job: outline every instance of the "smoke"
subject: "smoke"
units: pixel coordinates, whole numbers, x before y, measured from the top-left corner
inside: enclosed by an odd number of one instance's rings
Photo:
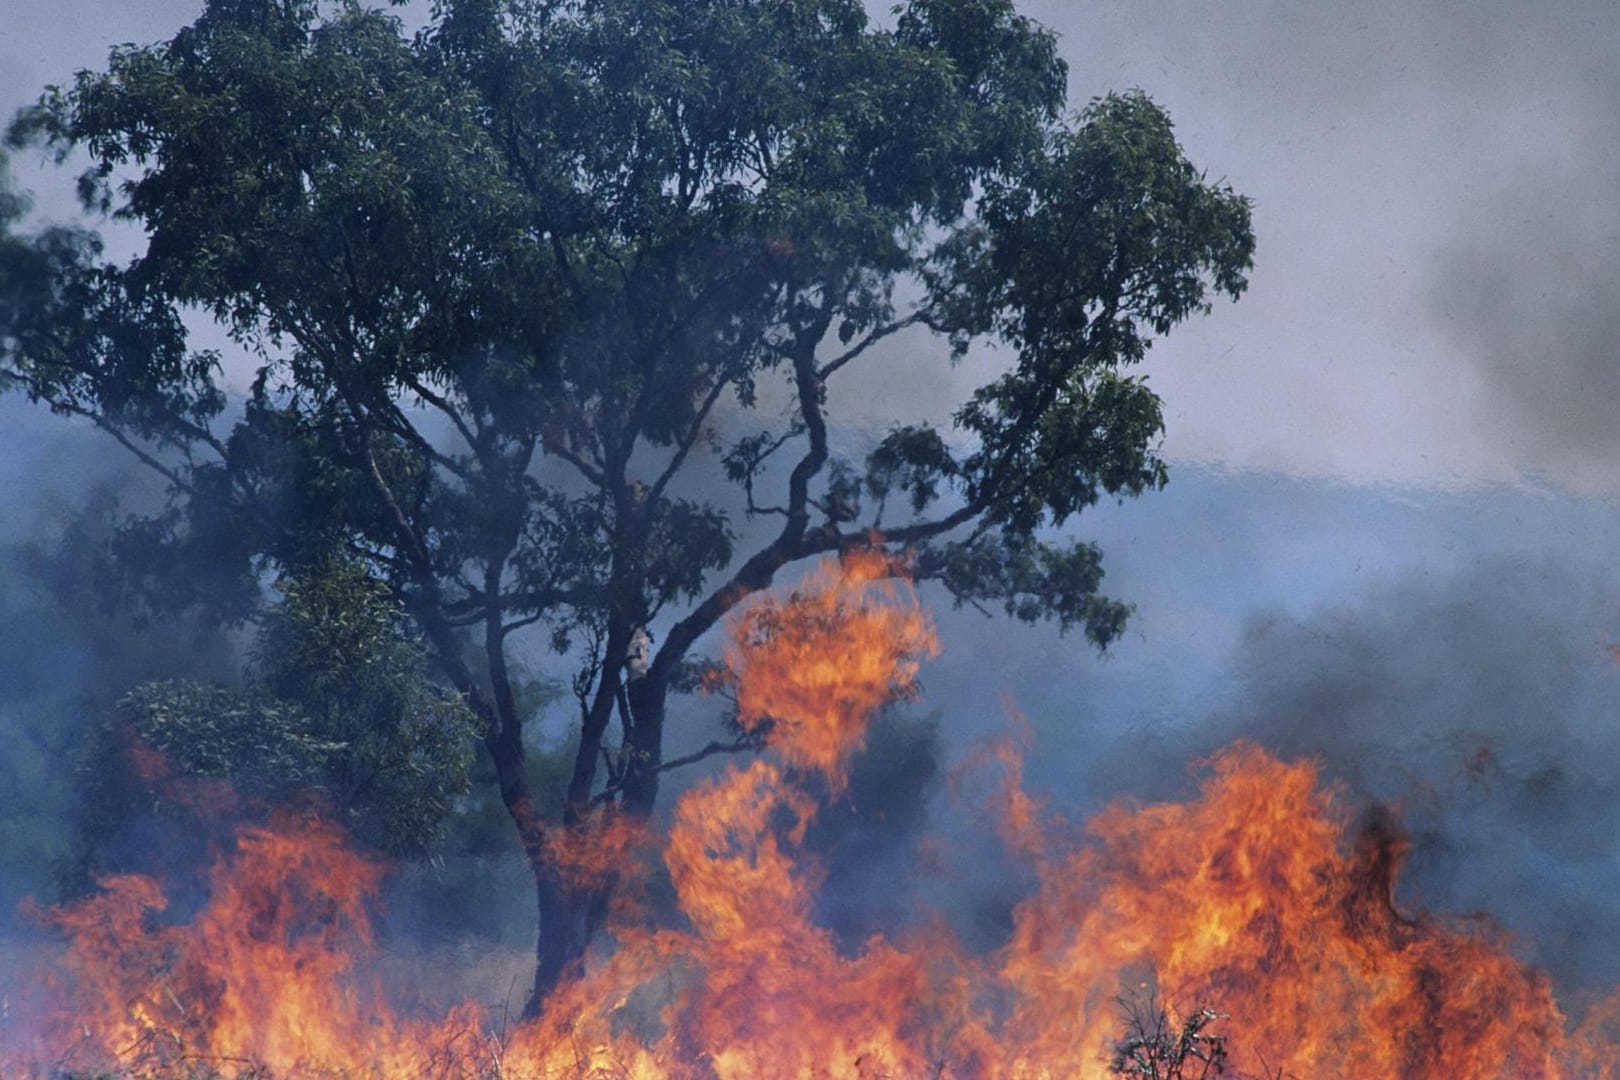
[[[166,677],[224,678],[231,669],[232,648],[225,636],[183,618],[160,627],[138,624],[109,605],[97,577],[97,559],[119,513],[145,505],[158,494],[149,477],[124,452],[98,433],[64,421],[17,398],[0,399],[0,453],[10,463],[0,487],[5,514],[0,520],[0,624],[9,628],[0,660],[0,736],[8,750],[0,758],[0,927],[9,922],[23,896],[50,896],[54,873],[71,854],[80,748],[93,723],[123,693],[142,680]]]
[[[889,710],[874,719],[863,750],[851,763],[848,789],[822,809],[807,832],[806,847],[820,860],[825,872],[817,921],[835,931],[847,948],[854,949],[877,932],[895,933],[920,911],[916,870],[922,852],[920,846],[932,818],[930,808],[942,771],[937,717],[916,717],[903,711]]]
[[[1612,838],[1620,833],[1620,780],[1612,768],[1620,753],[1620,665],[1612,643],[1620,640],[1620,583],[1612,569],[1544,560],[1501,559],[1449,574],[1412,572],[1387,579],[1352,601],[1323,607],[1305,616],[1261,616],[1250,619],[1236,665],[1244,699],[1234,712],[1213,719],[1210,741],[1247,737],[1288,757],[1316,758],[1357,796],[1392,803],[1413,833],[1414,847],[1402,901],[1451,913],[1488,912],[1522,935],[1526,953],[1568,987],[1612,987],[1620,970],[1620,943],[1604,930],[1620,918],[1620,870]]]
[[[1527,471],[1580,490],[1615,490],[1613,440],[1600,418],[1614,384],[1600,378],[1604,306],[1613,281],[1616,71],[1620,60],[1620,8],[1600,0],[1555,0],[1551,3],[1363,0],[1332,4],[1069,3],[1064,0],[1028,0],[1019,7],[1061,32],[1074,102],[1120,87],[1140,86],[1169,108],[1192,158],[1256,200],[1257,267],[1243,302],[1171,337],[1146,365],[1169,404],[1171,456],[1315,476],[1418,483],[1517,482]]]
[[[1449,912],[1490,911],[1521,935],[1523,950],[1569,986],[1602,987],[1620,981],[1619,909],[1620,743],[1620,576],[1602,562],[1616,551],[1612,505],[1589,506],[1600,527],[1572,527],[1570,509],[1489,490],[1445,496],[1337,488],[1179,468],[1168,492],[1086,515],[1079,528],[1104,549],[1108,594],[1139,605],[1137,621],[1107,659],[1041,628],[943,611],[945,657],[925,671],[923,710],[939,710],[939,738],[901,740],[902,763],[873,784],[906,795],[901,809],[851,802],[828,812],[820,843],[833,889],[822,917],[852,940],[898,911],[919,832],[953,830],[933,778],[972,741],[1003,726],[1010,697],[1038,728],[1030,776],[1053,800],[1082,813],[1113,797],[1163,798],[1187,792],[1188,761],[1237,736],[1290,755],[1319,758],[1354,797],[1394,804],[1415,834],[1401,903]],[[1138,84],[1171,107],[1194,157],[1257,198],[1262,245],[1253,294],[1220,318],[1214,340],[1193,326],[1160,351],[1177,362],[1153,373],[1171,411],[1171,453],[1341,476],[1431,471],[1497,475],[1499,461],[1578,488],[1613,487],[1620,458],[1620,199],[1619,8],[1608,2],[1253,5],[1222,8],[1067,3],[1019,5],[1064,33],[1076,97]],[[46,869],[67,843],[73,788],[63,771],[92,711],[143,678],[225,672],[224,647],[107,619],[61,543],[139,475],[107,441],[10,398],[0,402],[4,518],[0,518],[0,624],[11,628],[0,666],[0,918],[22,894],[49,891]],[[905,363],[838,390],[876,427],[904,410],[935,414],[981,374],[974,361],[946,376]],[[463,910],[509,899],[508,939],[529,933],[523,868],[508,863],[499,882],[447,873]],[[956,902],[993,924],[1016,893],[990,875],[947,882]],[[671,736],[706,742],[719,709],[699,699],[675,705]],[[96,53],[23,69],[17,102],[77,64],[100,64]],[[741,550],[774,524],[738,522]],[[164,2],[165,28],[197,5]],[[99,19],[118,5],[79,3]],[[487,832],[510,842],[498,814]]]
[[[1102,657],[1078,640],[948,607],[948,599],[929,594],[941,622],[942,657],[924,670],[922,708],[939,710],[944,762],[958,762],[971,744],[1006,730],[1009,709],[1027,718],[1034,735],[1025,771],[1032,790],[1073,819],[1084,818],[1111,800],[1178,800],[1192,793],[1196,762],[1236,739],[1250,739],[1288,758],[1316,759],[1344,791],[1347,811],[1380,801],[1406,821],[1414,843],[1397,898],[1404,908],[1459,916],[1485,911],[1516,935],[1523,955],[1548,969],[1565,989],[1607,990],[1620,981],[1620,944],[1608,930],[1620,917],[1620,864],[1611,838],[1620,834],[1620,658],[1620,569],[1609,559],[1620,541],[1612,503],[1497,488],[1450,494],[1343,486],[1181,467],[1164,493],[1085,514],[1078,528],[1104,551],[1105,592],[1138,606],[1127,633]],[[946,901],[959,912],[1004,912],[1020,892],[987,864],[982,873],[950,879]],[[947,835],[946,849],[971,832],[947,799],[935,799],[930,827]]]
[[[1476,413],[1479,422],[1496,431],[1532,469],[1576,486],[1609,485],[1620,475],[1620,426],[1613,421],[1620,405],[1620,157],[1620,82],[1608,77],[1592,95],[1601,120],[1575,115],[1559,118],[1577,135],[1564,154],[1516,169],[1498,191],[1466,208],[1458,223],[1455,241],[1438,254],[1428,298],[1431,308],[1463,350],[1481,383]]]

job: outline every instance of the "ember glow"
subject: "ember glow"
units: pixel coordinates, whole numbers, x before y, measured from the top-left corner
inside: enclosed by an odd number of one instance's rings
[[[686,792],[661,843],[606,820],[558,857],[584,875],[603,872],[589,852],[605,849],[620,868],[661,865],[675,892],[675,912],[658,910],[630,880],[620,885],[608,933],[580,979],[556,992],[538,1022],[505,1026],[473,1003],[432,1018],[397,1009],[379,975],[368,912],[383,870],[346,850],[339,832],[306,812],[241,832],[211,870],[207,903],[187,921],[164,919],[164,886],[146,877],[114,877],[89,901],[41,915],[65,942],[46,979],[9,996],[0,1047],[6,1077],[106,1074],[129,1076],[537,1078],[1104,1078],[1127,1027],[1119,1000],[1164,1001],[1175,1018],[1212,1008],[1231,1075],[1278,1077],[1620,1077],[1620,997],[1598,1006],[1578,1024],[1561,1009],[1548,978],[1516,960],[1503,937],[1482,923],[1400,911],[1393,898],[1404,840],[1389,815],[1352,806],[1306,763],[1283,763],[1253,745],[1235,745],[1204,764],[1200,793],[1185,803],[1111,807],[1078,829],[1051,816],[1019,786],[1019,755],[1010,742],[986,750],[972,769],[996,781],[984,807],[1036,883],[1014,912],[1011,936],[997,949],[972,954],[936,918],[924,930],[871,938],[851,953],[812,918],[820,875],[802,842],[823,798],[838,796],[876,710],[912,690],[920,661],[936,650],[930,623],[891,563],[862,556],[823,566],[788,598],[755,601],[733,619],[725,654],[742,727],[768,733],[770,751]]]

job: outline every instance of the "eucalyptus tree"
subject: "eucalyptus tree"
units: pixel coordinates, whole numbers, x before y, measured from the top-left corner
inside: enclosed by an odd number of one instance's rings
[[[83,203],[145,230],[139,255],[113,265],[89,234],[60,229],[5,241],[0,272],[0,370],[9,386],[104,428],[169,480],[171,506],[126,529],[134,572],[168,600],[246,613],[264,576],[342,558],[389,587],[447,682],[473,711],[537,885],[541,923],[535,1006],[583,952],[591,904],[556,873],[550,839],[601,805],[647,814],[665,768],[665,704],[705,634],[735,605],[804,559],[869,546],[908,551],[915,571],[965,601],[1108,641],[1121,631],[1128,608],[1101,595],[1099,552],[1051,532],[1103,496],[1127,497],[1164,484],[1161,401],[1130,369],[1159,334],[1244,286],[1253,248],[1247,201],[1188,162],[1164,112],[1139,92],[1107,96],[1072,114],[1054,37],[1003,0],[906,0],[880,25],[858,0],[438,0],[424,30],[408,36],[391,13],[311,0],[209,0],[197,20],[160,45],[124,47],[17,117],[10,138],[83,163]],[[982,340],[997,341],[1004,367],[934,423],[896,424],[860,455],[838,440],[827,390],[901,348],[949,367]],[[524,777],[523,709],[513,687],[512,636],[530,626],[575,659],[581,736],[559,817],[538,804]],[[251,360],[251,373],[187,342],[198,314],[215,318]]]

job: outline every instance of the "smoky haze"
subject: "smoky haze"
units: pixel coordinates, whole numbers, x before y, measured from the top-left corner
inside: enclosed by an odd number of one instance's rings
[[[1502,190],[1459,215],[1455,240],[1438,254],[1428,298],[1431,309],[1468,356],[1483,384],[1475,415],[1546,477],[1568,477],[1578,484],[1598,482],[1612,475],[1620,456],[1620,274],[1620,81],[1611,76],[1594,83],[1590,97],[1601,122],[1571,115],[1566,121],[1581,134],[1565,153],[1537,168],[1514,169]]]
[[[1140,86],[1170,110],[1192,159],[1255,199],[1259,257],[1248,296],[1155,349],[1148,368],[1169,405],[1168,453],[1176,459],[1326,478],[1448,486],[1535,481],[1585,491],[1620,491],[1614,425],[1605,422],[1620,393],[1610,359],[1617,221],[1620,7],[1600,0],[1281,4],[1250,0],[1214,8],[1184,0],[1153,4],[1024,0],[1018,8],[1059,32],[1075,107],[1108,90]],[[101,65],[112,43],[160,41],[197,13],[197,0],[63,0],[17,7],[0,47],[0,108],[9,113],[80,67]],[[1003,357],[987,353],[948,373],[896,353],[864,385],[832,390],[870,422],[941,414]],[[13,164],[50,216],[70,212],[69,185],[24,154]],[[427,6],[419,1],[398,10],[415,26]],[[887,1],[869,5],[875,18],[887,18]]]
[[[946,609],[940,615],[943,656],[924,670],[922,709],[938,709],[948,757],[1005,729],[1010,705],[1035,731],[1027,777],[1054,807],[1078,818],[1115,799],[1176,800],[1194,790],[1196,761],[1235,739],[1250,739],[1288,759],[1315,759],[1353,808],[1379,800],[1404,818],[1414,844],[1398,899],[1407,912],[1487,913],[1514,934],[1521,954],[1548,968],[1562,987],[1596,992],[1620,983],[1620,944],[1608,930],[1620,919],[1620,659],[1620,570],[1609,557],[1620,541],[1611,503],[1506,490],[1421,496],[1406,489],[1327,488],[1305,481],[1182,467],[1163,494],[1099,509],[1078,527],[1105,552],[1105,591],[1137,603],[1135,621],[1105,657],[1051,632]],[[968,874],[948,885],[959,908],[985,911],[1014,897]],[[949,800],[939,799],[935,824],[951,822]]]
[[[55,893],[55,878],[71,855],[80,745],[89,728],[123,694],[142,680],[173,677],[230,678],[235,653],[227,637],[189,619],[174,619],[159,627],[138,623],[105,604],[95,581],[97,553],[120,513],[151,504],[159,489],[124,451],[92,429],[53,417],[17,398],[0,399],[0,457],[8,463],[0,495],[0,623],[5,629],[0,658],[0,839],[0,927],[8,926],[24,896],[48,898]]]
[[[1612,643],[1620,636],[1620,584],[1611,568],[1570,562],[1499,561],[1462,570],[1411,572],[1384,582],[1349,603],[1325,607],[1302,617],[1251,617],[1234,667],[1244,696],[1231,713],[1214,719],[1209,736],[1250,738],[1287,757],[1315,758],[1359,795],[1390,803],[1404,818],[1415,842],[1402,902],[1449,913],[1487,912],[1521,934],[1526,951],[1568,987],[1611,988],[1620,972],[1620,944],[1609,931],[1620,919],[1620,782],[1613,765],[1620,757],[1620,665]]]
[[[1606,421],[1620,403],[1614,352],[1620,193],[1620,7],[1600,0],[1299,4],[1087,3],[1038,0],[1022,7],[1062,33],[1074,101],[1123,85],[1141,85],[1169,108],[1194,158],[1256,199],[1257,269],[1244,302],[1166,345],[1148,365],[1171,406],[1171,456],[1315,476],[1430,485],[1536,482],[1610,494],[1620,487],[1616,426]]]

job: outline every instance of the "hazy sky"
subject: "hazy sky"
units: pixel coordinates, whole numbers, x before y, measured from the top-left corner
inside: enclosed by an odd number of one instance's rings
[[[1048,0],[1025,9],[1062,32],[1075,101],[1114,87],[1140,85],[1171,110],[1192,159],[1255,199],[1259,247],[1251,292],[1242,302],[1167,342],[1152,369],[1170,408],[1169,448],[1177,456],[1307,474],[1430,485],[1532,477],[1585,490],[1620,489],[1620,427],[1609,420],[1620,400],[1620,364],[1614,364],[1620,271],[1620,6],[1606,0],[1280,3],[1076,3]]]

